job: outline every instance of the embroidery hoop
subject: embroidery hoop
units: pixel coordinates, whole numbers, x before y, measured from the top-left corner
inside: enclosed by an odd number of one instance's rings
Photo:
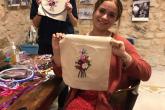
[[[23,68],[9,68],[11,69],[7,69],[0,72],[0,81],[5,82],[19,82],[20,83],[25,82],[33,78],[34,76],[34,72],[32,70]],[[2,74],[8,71],[12,71],[13,70],[25,70],[29,72],[31,74],[29,75],[25,78],[20,79],[16,80],[18,79],[11,79],[13,80],[9,79],[5,79],[1,77],[4,76]]]
[[[57,1],[57,5],[53,7],[54,9],[55,10],[50,10],[50,6],[49,5],[48,0],[42,0],[41,3],[41,5],[44,11],[49,14],[53,15],[58,14],[64,11],[65,10],[65,6],[66,0],[55,0]]]

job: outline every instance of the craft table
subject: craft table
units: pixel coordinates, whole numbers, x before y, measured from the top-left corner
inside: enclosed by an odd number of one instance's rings
[[[37,86],[32,88],[29,90],[25,91],[22,93],[17,92],[9,96],[5,96],[1,97],[0,95],[0,104],[4,104],[2,103],[7,102],[12,99],[13,99],[15,95],[18,96],[19,94],[19,97],[9,106],[7,110],[49,110],[50,107],[53,102],[57,96],[62,87],[63,84],[61,83],[62,81],[62,79],[55,76],[53,79],[50,79],[37,85]],[[30,81],[25,84],[28,86],[33,85],[33,83],[36,84],[32,81]]]
[[[60,89],[60,87],[61,79],[57,78],[53,78],[55,79],[49,80],[46,82],[42,84],[41,84],[35,88],[21,95],[7,110],[49,110],[49,108],[57,96]],[[2,102],[9,100],[12,96],[8,97],[0,97],[0,103],[4,103]],[[22,109],[25,108],[27,109]]]

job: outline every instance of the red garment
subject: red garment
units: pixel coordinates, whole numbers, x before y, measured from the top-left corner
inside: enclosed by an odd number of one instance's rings
[[[124,42],[127,53],[131,55],[132,57],[132,62],[130,66],[126,68],[125,69],[122,65],[122,61],[116,56],[112,55],[111,58],[111,66],[109,80],[109,87],[107,91],[97,92],[99,91],[89,91],[74,89],[72,88],[68,97],[65,110],[112,110],[112,108],[110,104],[108,102],[108,94],[112,93],[117,90],[120,89],[128,88],[130,85],[130,79],[139,79],[145,81],[146,81],[150,78],[151,72],[151,68],[149,64],[145,61],[142,58],[136,51],[136,50],[132,44],[124,38],[120,36],[115,36],[113,37],[117,40],[120,40]],[[113,110],[122,110],[122,108],[118,107],[117,108],[113,108]],[[59,72],[55,70],[55,73],[59,73]]]

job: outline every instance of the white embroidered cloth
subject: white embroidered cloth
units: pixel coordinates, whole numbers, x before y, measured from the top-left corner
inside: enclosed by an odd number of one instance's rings
[[[62,21],[66,21],[67,11],[65,9],[65,2],[66,4],[67,0],[42,0],[41,3],[38,8],[38,14],[41,15],[50,17],[50,18]]]
[[[108,89],[109,75],[110,66],[111,52],[111,47],[110,43],[111,37],[96,36],[78,35],[73,35],[69,34],[60,41],[60,52],[61,56],[62,74],[64,82],[71,87],[74,88],[86,90],[100,90],[98,91],[106,90]]]

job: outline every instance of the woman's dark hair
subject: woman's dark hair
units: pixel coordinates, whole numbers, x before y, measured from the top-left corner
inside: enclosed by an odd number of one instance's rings
[[[96,4],[95,2],[94,13],[100,5],[105,1],[114,1],[117,7],[117,15],[118,13],[116,20],[116,21],[119,20],[122,14],[123,8],[122,4],[120,0],[97,0]]]

